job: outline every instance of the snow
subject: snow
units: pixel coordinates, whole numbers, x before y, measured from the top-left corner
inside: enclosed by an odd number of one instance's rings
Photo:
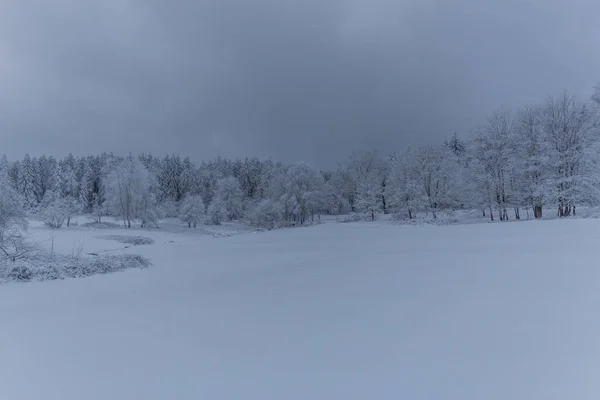
[[[85,239],[85,251],[129,252],[151,258],[152,268],[70,280],[1,285],[0,290],[0,398],[13,400],[198,399],[528,399],[596,399],[600,394],[600,299],[600,269],[597,264],[600,253],[600,221],[579,219],[498,224],[398,226],[387,222],[338,224],[328,223],[311,227],[217,237],[151,230],[95,229],[76,227],[56,231],[55,251],[69,254],[77,241]],[[97,237],[114,234],[151,237],[156,244],[128,248]],[[33,226],[32,236],[41,241],[49,236],[45,228]]]

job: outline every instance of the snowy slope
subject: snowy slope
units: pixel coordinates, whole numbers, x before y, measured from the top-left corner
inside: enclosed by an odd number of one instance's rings
[[[152,258],[154,267],[82,279],[0,286],[0,400],[141,399],[483,399],[597,399],[600,395],[600,220],[568,220],[519,223],[445,226],[392,226],[388,224],[326,224],[320,226],[217,238],[157,232],[143,232],[157,243],[125,250]],[[114,249],[122,244],[94,238],[122,230],[63,230],[57,237],[57,250],[70,252],[74,241],[85,236],[87,249]]]

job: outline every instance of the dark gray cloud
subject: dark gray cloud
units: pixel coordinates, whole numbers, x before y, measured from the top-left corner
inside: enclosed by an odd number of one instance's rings
[[[178,152],[198,160],[218,155],[233,156],[255,155],[284,160],[303,160],[326,166],[355,149],[376,147],[383,151],[398,150],[409,144],[438,141],[455,131],[465,132],[496,108],[542,101],[547,95],[565,89],[586,97],[600,76],[600,28],[595,17],[600,8],[593,0],[426,1],[418,0],[178,0],[106,0],[100,3],[86,0],[4,0],[0,14],[0,134],[3,150],[15,158],[27,151],[34,154],[147,151],[159,154]]]

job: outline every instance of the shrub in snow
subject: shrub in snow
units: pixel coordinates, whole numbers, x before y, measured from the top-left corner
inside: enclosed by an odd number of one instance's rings
[[[249,214],[249,220],[252,226],[267,229],[273,229],[280,226],[283,220],[283,214],[281,205],[278,203],[269,199],[259,201]]]
[[[138,236],[116,235],[110,235],[106,236],[103,236],[99,239],[111,240],[126,244],[135,245],[133,246],[144,245],[150,245],[155,243],[153,239],[146,237]]]
[[[99,274],[110,273],[132,268],[137,268],[139,269],[148,267],[152,264],[143,256],[127,254],[106,256],[74,258],[69,256],[55,255],[51,257],[46,254],[38,254],[15,262],[5,261],[0,261],[0,282],[9,282],[13,281],[18,282],[37,281],[72,278],[79,278]]]
[[[82,227],[91,228],[98,228],[102,229],[103,228],[108,229],[121,228],[121,225],[111,222],[98,222],[97,221],[87,222],[81,225]]]
[[[201,196],[197,195],[195,196],[191,196],[185,199],[182,204],[180,208],[180,217],[181,221],[187,223],[190,228],[193,226],[195,229],[197,225],[204,218],[205,210],[205,206]]]
[[[17,264],[19,265],[10,266],[7,268],[6,279],[13,281],[30,281],[33,276],[31,269],[27,265]]]
[[[43,221],[46,226],[55,229],[61,228],[69,216],[70,214],[67,203],[62,199],[54,197],[44,205],[42,210],[39,215],[41,220]]]
[[[339,218],[339,222],[344,223],[350,223],[363,221],[365,217],[363,215],[359,214],[351,214],[346,216],[345,216],[340,219]]]
[[[227,217],[227,211],[223,202],[219,197],[215,197],[212,202],[208,208],[207,212],[208,216],[207,222],[216,225],[220,225],[223,220]]]
[[[17,228],[14,228],[8,231],[4,231],[0,240],[0,257],[13,262],[21,259],[27,257],[30,253],[36,249],[36,247],[27,241],[22,231]]]
[[[73,216],[77,214],[81,209],[81,207],[78,201],[73,197],[67,197],[62,199],[64,203],[66,215],[66,221],[67,227],[70,227]]]
[[[102,217],[109,215],[108,210],[104,204],[100,205],[101,204],[94,204],[92,210],[92,214],[94,215],[95,221],[98,224],[103,224]]]
[[[141,223],[141,227],[144,228],[149,226],[158,227],[159,212],[155,205],[154,196],[150,195],[148,198],[144,198],[141,202],[137,216]]]

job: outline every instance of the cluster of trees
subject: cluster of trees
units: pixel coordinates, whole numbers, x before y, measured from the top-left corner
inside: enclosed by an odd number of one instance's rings
[[[423,212],[435,219],[443,210],[478,209],[492,219],[507,220],[510,213],[519,219],[523,210],[541,219],[544,207],[553,206],[561,217],[574,215],[578,205],[600,204],[600,169],[599,92],[588,101],[581,101],[566,93],[549,99],[538,106],[496,112],[463,141],[456,135],[441,144],[409,148],[398,154],[382,155],[375,151],[354,152],[333,171],[322,171],[303,163],[285,164],[254,158],[239,160],[218,159],[196,165],[188,159],[174,155],[158,158],[148,154],[123,157],[105,153],[97,156],[77,157],[70,155],[60,160],[47,156],[29,157],[10,163],[4,157],[0,164],[0,236],[5,235],[2,227],[12,220],[22,224],[25,212],[37,213],[49,226],[56,228],[68,223],[75,213],[92,214],[100,224],[105,216],[118,217],[127,228],[136,223],[145,226],[156,224],[160,217],[177,217],[191,228],[201,223],[219,224],[223,221],[244,219],[257,226],[270,228],[311,222],[323,214],[362,213],[373,221],[380,213],[392,213],[408,220]]]
[[[395,213],[410,220],[421,211],[435,218],[441,210],[479,209],[491,219],[507,220],[511,208],[516,219],[520,219],[523,210],[537,218],[542,218],[544,208],[555,207],[560,218],[575,215],[577,205],[591,206],[600,204],[600,87],[589,101],[582,101],[566,93],[556,97],[550,97],[542,104],[515,110],[502,109],[496,112],[481,126],[475,129],[466,140],[460,140],[456,134],[439,146],[432,145],[406,149],[403,153],[382,158],[372,151],[355,154],[333,174],[334,184],[350,211],[364,212],[374,219],[377,213]]]

